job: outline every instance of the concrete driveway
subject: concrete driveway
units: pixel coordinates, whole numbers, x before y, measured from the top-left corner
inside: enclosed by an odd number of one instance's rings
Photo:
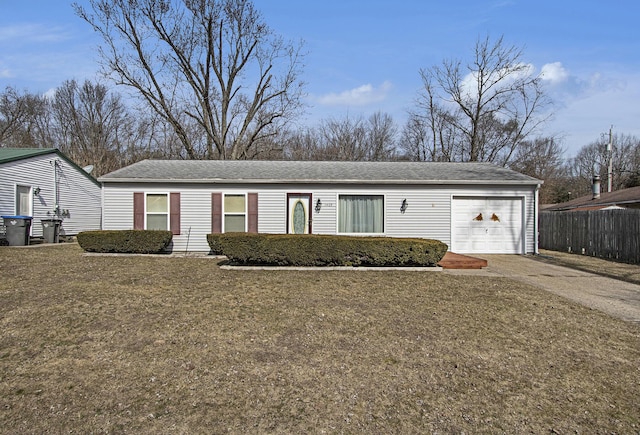
[[[640,285],[633,284],[602,276],[565,267],[545,263],[537,260],[533,256],[511,255],[481,255],[476,257],[488,260],[488,266],[480,270],[444,270],[443,273],[477,276],[494,276],[505,277],[529,284],[551,292],[591,308],[599,310],[626,321],[640,322]]]

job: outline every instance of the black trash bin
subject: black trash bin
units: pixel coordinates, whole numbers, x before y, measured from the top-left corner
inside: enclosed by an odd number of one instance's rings
[[[61,219],[42,219],[41,221],[43,229],[43,237],[46,243],[59,243],[59,232],[61,223]]]
[[[6,230],[6,237],[10,246],[22,246],[29,245],[31,224],[32,220],[32,216],[2,216]]]

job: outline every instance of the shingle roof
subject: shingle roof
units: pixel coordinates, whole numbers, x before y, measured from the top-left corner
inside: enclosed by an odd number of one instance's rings
[[[534,185],[542,183],[541,181],[508,169],[487,163],[392,162],[344,162],[322,161],[231,161],[209,160],[144,160],[100,177],[99,182],[151,182],[228,183],[318,183],[403,184],[409,183],[422,184],[507,184]]]
[[[601,193],[599,198],[593,199],[593,195],[586,195],[566,202],[540,207],[545,211],[559,211],[592,208],[601,208],[616,205],[628,206],[632,204],[636,205],[640,204],[640,186],[609,192]]]

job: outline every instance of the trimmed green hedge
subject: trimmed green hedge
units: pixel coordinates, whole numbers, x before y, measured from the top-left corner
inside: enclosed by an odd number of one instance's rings
[[[412,238],[370,237],[360,237],[316,235],[257,234],[243,233],[227,233],[223,234],[208,234],[207,239],[213,254],[224,255],[233,263],[247,265],[314,266],[436,266],[448,249],[447,245],[437,240]]]
[[[88,231],[82,232],[77,235],[77,240],[82,249],[88,252],[111,253],[129,253],[148,254],[165,252],[172,240],[172,234],[170,231],[154,230],[103,230],[101,231]]]

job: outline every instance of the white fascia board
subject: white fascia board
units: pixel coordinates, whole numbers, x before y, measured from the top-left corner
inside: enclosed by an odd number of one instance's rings
[[[510,185],[529,186],[538,186],[542,182],[539,180],[528,181],[524,180],[497,180],[493,181],[487,180],[345,180],[329,179],[325,180],[321,179],[316,180],[302,179],[219,179],[212,178],[208,179],[176,179],[104,178],[102,177],[97,180],[105,184],[112,183],[135,183],[154,184],[161,183],[184,184],[255,184],[259,185],[272,184],[333,184],[388,185],[477,185],[506,186]]]

